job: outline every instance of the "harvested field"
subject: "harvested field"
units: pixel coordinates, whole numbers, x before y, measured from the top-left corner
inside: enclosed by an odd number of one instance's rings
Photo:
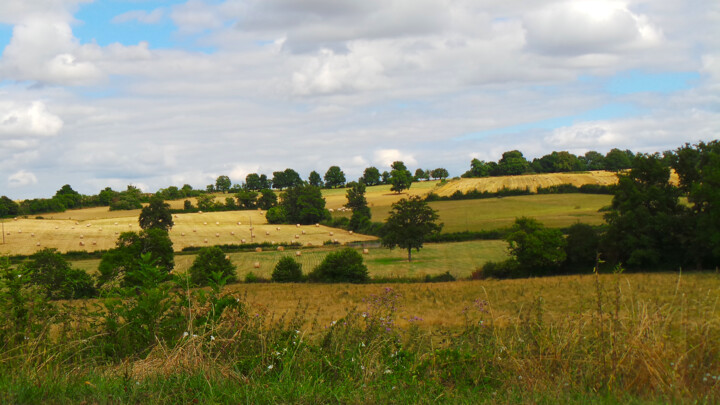
[[[528,188],[532,191],[536,191],[538,187],[546,187],[564,184],[571,184],[577,186],[588,184],[603,185],[610,185],[618,183],[616,173],[605,171],[590,171],[592,172],[570,173],[532,174],[513,176],[506,176],[462,179],[449,181],[444,185],[437,188],[434,192],[441,196],[449,196],[459,190],[464,193],[473,190],[495,192],[503,188],[516,189],[523,189]]]

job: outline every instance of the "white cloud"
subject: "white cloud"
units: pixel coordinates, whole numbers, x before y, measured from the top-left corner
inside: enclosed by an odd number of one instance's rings
[[[150,12],[143,10],[133,10],[119,15],[113,18],[111,21],[118,24],[130,22],[135,21],[145,24],[154,24],[159,22],[165,15],[165,9],[158,8]]]
[[[384,149],[380,150],[376,150],[374,153],[374,160],[373,160],[375,164],[384,167],[390,167],[392,163],[396,161],[400,161],[404,162],[406,166],[413,166],[417,165],[417,161],[413,155],[404,153],[399,150],[395,149]]]
[[[603,53],[612,53],[625,49],[651,46],[657,44],[662,38],[661,32],[651,24],[646,16],[636,14],[630,11],[625,3],[609,0],[584,0],[557,3],[527,14],[524,19],[527,35],[528,47],[543,53],[565,55],[577,55]]]
[[[25,186],[34,185],[38,183],[37,177],[31,172],[25,170],[21,170],[7,177],[7,179],[10,187],[21,187]]]
[[[18,105],[14,103],[4,103],[0,102],[0,138],[4,138],[17,139],[21,137],[32,136],[53,136],[58,134],[63,126],[63,121],[57,116],[49,112],[45,104],[39,100],[28,105]]]

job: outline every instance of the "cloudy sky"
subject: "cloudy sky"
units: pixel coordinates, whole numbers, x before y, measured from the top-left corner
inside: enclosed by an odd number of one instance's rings
[[[132,183],[148,191],[186,183],[202,188],[223,173],[240,183],[248,172],[266,173],[291,167],[305,177],[313,168],[322,174],[332,165],[340,165],[349,178],[356,178],[371,164],[384,171],[393,160],[404,160],[410,169],[445,167],[455,176],[467,170],[472,157],[496,161],[504,150],[519,149],[530,159],[557,150],[605,152],[615,146],[645,152],[669,150],[688,142],[717,139],[720,132],[720,2],[713,0],[566,1],[442,0],[0,0],[0,193],[14,198],[49,197],[66,182],[82,193],[95,194],[107,185],[120,190]]]

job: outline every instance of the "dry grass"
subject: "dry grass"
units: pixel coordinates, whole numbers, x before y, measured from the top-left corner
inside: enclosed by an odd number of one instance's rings
[[[541,299],[545,321],[559,324],[569,316],[590,319],[597,308],[595,277],[591,275],[577,275],[515,280],[492,280],[423,284],[371,284],[362,285],[340,284],[331,285],[315,284],[237,284],[229,287],[231,292],[246,295],[251,308],[265,308],[277,314],[294,311],[299,302],[309,305],[308,313],[317,314],[320,324],[327,324],[345,315],[349,309],[365,310],[363,298],[382,291],[384,287],[391,287],[402,296],[399,317],[407,319],[417,316],[422,318],[421,326],[432,329],[463,327],[465,320],[464,309],[478,298],[490,302],[493,319],[499,326],[516,324]],[[684,274],[680,280],[676,274],[666,273],[656,274],[644,274],[604,275],[600,277],[605,298],[611,297],[613,286],[617,280],[621,295],[621,318],[625,318],[673,312],[683,310],[685,322],[695,325],[711,321],[720,323],[720,277],[716,274]],[[610,311],[610,302],[606,302],[606,311]]]
[[[249,210],[188,214],[179,214],[174,218],[175,224],[170,233],[175,249],[179,251],[188,246],[204,246],[220,244],[236,244],[256,242],[290,243],[295,242],[317,246],[330,239],[337,239],[339,243],[372,240],[376,238],[321,226],[307,225],[299,227],[292,225],[268,225],[262,211]],[[103,218],[99,216],[92,220],[42,219],[21,219],[5,222],[5,244],[0,246],[0,254],[31,254],[46,247],[55,248],[62,252],[83,250],[92,251],[113,248],[119,233],[140,230],[136,215],[131,216],[111,217]],[[255,238],[251,237],[251,221]]]
[[[536,191],[538,187],[546,187],[564,184],[572,184],[576,186],[587,184],[608,185],[617,184],[617,177],[614,172],[600,171],[590,171],[592,172],[573,173],[531,174],[515,176],[506,176],[479,178],[473,178],[454,180],[450,181],[444,185],[437,188],[434,192],[441,196],[449,196],[458,191],[465,192],[476,189],[481,192],[485,191],[494,192],[503,188],[516,189],[523,189],[528,188],[532,191]]]

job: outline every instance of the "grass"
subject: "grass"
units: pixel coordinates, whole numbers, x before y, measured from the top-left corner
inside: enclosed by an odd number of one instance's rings
[[[537,279],[402,285],[275,285],[263,284],[232,286],[228,292],[242,301],[244,311],[227,313],[210,329],[196,331],[198,337],[180,336],[172,341],[157,341],[147,353],[112,360],[99,355],[103,336],[95,330],[92,312],[73,316],[89,318],[56,340],[44,335],[0,348],[0,403],[288,403],[388,403],[393,402],[528,403],[717,403],[720,399],[720,305],[720,277],[716,274],[676,274],[666,273],[555,277]],[[192,313],[201,314],[209,309],[197,306]]]
[[[499,261],[507,258],[506,243],[492,240],[437,244],[427,244],[419,252],[413,251],[413,261],[409,263],[407,259],[407,251],[400,249],[389,250],[385,248],[369,247],[368,253],[364,258],[371,277],[380,278],[423,278],[427,275],[443,274],[447,271],[459,278],[466,278],[476,269],[488,261]],[[237,266],[238,277],[242,280],[247,272],[251,271],[256,275],[265,278],[270,278],[274,267],[281,257],[290,255],[303,265],[303,271],[307,273],[320,263],[329,251],[336,249],[336,247],[322,247],[324,248],[302,249],[299,257],[295,255],[296,250],[252,252],[229,253],[230,260]],[[192,264],[196,255],[183,254],[175,256],[175,272],[184,273]],[[82,269],[91,274],[96,274],[100,260],[82,260],[71,263],[74,267]],[[260,265],[259,269],[254,267],[255,263]]]
[[[611,195],[578,194],[556,194],[517,196],[500,198],[473,200],[443,201],[432,202],[428,204],[440,214],[440,222],[444,223],[443,232],[476,231],[497,229],[509,226],[513,223],[516,217],[523,216],[534,217],[548,227],[566,227],[578,222],[595,225],[603,223],[603,213],[597,210],[608,205],[613,201]],[[385,221],[391,206],[382,206],[376,205],[371,208],[372,221]],[[336,212],[333,216],[340,216],[351,217],[349,212]]]

